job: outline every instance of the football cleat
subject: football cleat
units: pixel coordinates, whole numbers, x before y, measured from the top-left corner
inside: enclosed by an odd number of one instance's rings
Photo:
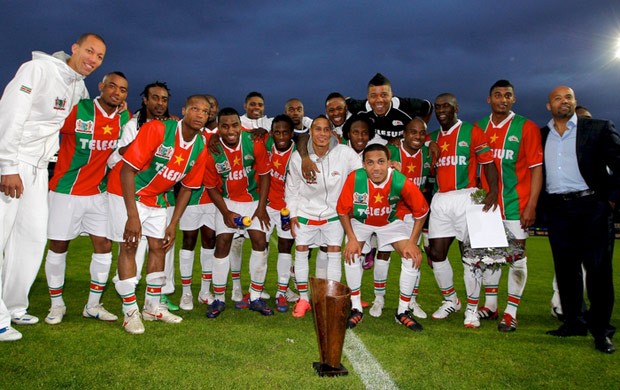
[[[395,316],[395,321],[400,324],[401,324],[415,332],[419,332],[423,330],[423,326],[414,319],[412,318],[409,310],[399,314],[397,313]]]
[[[427,318],[427,314],[421,307],[417,302],[416,300],[412,298],[409,305],[410,310],[412,315],[421,319],[425,319]]]
[[[243,298],[244,295],[243,294],[241,288],[233,288],[231,298],[232,301],[236,302],[240,302]]]
[[[11,320],[12,323],[19,325],[31,325],[35,324],[39,322],[39,320],[37,317],[27,313],[24,313],[22,316],[18,317],[13,317]]]
[[[442,304],[437,311],[432,314],[432,318],[439,320],[447,318],[451,314],[460,310],[461,308],[461,304],[458,298],[455,303],[449,300],[444,300]]]
[[[356,309],[352,309],[347,321],[347,327],[348,329],[352,329],[356,327],[362,320],[363,318],[363,312],[360,311]]]
[[[300,298],[294,306],[293,309],[293,314],[292,312],[293,317],[299,318],[304,317],[307,312],[311,311],[311,306],[309,302],[307,300]]]
[[[235,309],[248,309],[250,305],[250,293],[248,293],[243,296],[242,300],[241,300],[235,304]]]
[[[202,304],[207,304],[207,305],[211,303],[215,300],[214,295],[210,292],[204,293],[200,292],[198,298],[198,302]]]
[[[487,307],[483,306],[484,307],[479,308],[477,312],[479,320],[485,320],[487,319],[494,320],[498,318],[498,311],[493,311]]]
[[[162,303],[155,307],[150,307],[149,305],[145,305],[142,315],[144,320],[149,321],[161,321],[167,323],[178,323],[182,322],[183,318],[171,313],[168,308],[164,303]]]
[[[381,316],[384,305],[384,301],[383,299],[375,298],[375,299],[371,308],[369,311],[369,314],[374,317],[379,317]]]
[[[130,313],[126,313],[124,316],[124,320],[123,325],[125,331],[131,334],[144,334],[145,329],[141,320],[141,316],[139,310],[136,309]]]
[[[16,341],[21,339],[22,338],[22,334],[11,326],[8,326],[1,329],[0,330],[0,342],[5,341]]]
[[[250,302],[249,308],[250,310],[258,312],[264,316],[270,316],[274,314],[273,310],[269,307],[267,306],[266,302],[259,298]]]
[[[190,293],[184,293],[181,298],[179,306],[182,310],[189,311],[193,310],[194,306],[193,299],[193,295]]]
[[[300,296],[296,293],[289,287],[286,292],[286,297],[287,301],[293,303],[298,301],[300,297],[298,297]]]
[[[66,312],[66,306],[64,305],[55,305],[50,307],[50,309],[48,314],[45,319],[44,318],[45,323],[52,325],[58,324],[62,321],[64,316]]]
[[[104,308],[102,304],[98,304],[91,307],[86,304],[83,310],[83,317],[88,318],[98,319],[104,321],[112,322],[117,320],[118,318],[117,316],[111,313]]]
[[[207,310],[206,315],[209,318],[217,318],[225,309],[225,302],[224,302],[220,300],[216,299],[209,305]]]
[[[467,310],[465,311],[464,320],[464,326],[467,328],[479,328],[480,326],[480,320],[477,312],[472,310]]]
[[[175,304],[170,301],[167,295],[162,294],[160,298],[160,302],[166,305],[169,311],[177,311],[180,309],[178,305]]]
[[[517,325],[517,320],[509,314],[505,312],[502,318],[502,319],[498,325],[498,331],[503,332],[512,332],[516,331]]]
[[[289,308],[288,307],[288,302],[285,295],[283,293],[282,295],[278,295],[275,300],[276,302],[276,308],[278,312],[287,312]]]

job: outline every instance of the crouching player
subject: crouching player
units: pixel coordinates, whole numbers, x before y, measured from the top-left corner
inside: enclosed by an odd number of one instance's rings
[[[344,250],[345,262],[345,273],[348,285],[351,289],[352,310],[348,322],[349,329],[354,327],[363,319],[360,291],[363,270],[360,256],[363,245],[374,232],[377,236],[378,246],[380,251],[390,244],[399,254],[402,260],[400,280],[400,292],[398,308],[396,312],[396,321],[415,331],[422,331],[422,326],[410,316],[409,304],[417,276],[415,269],[419,268],[422,256],[417,245],[429,208],[426,201],[416,185],[399,172],[388,168],[390,164],[388,148],[382,145],[374,144],[368,146],[363,153],[363,168],[353,172],[348,176],[337,203],[337,211],[347,237],[347,242]],[[396,218],[396,205],[401,201],[410,209],[415,219],[413,230],[409,230],[404,222]]]
[[[108,236],[111,240],[121,242],[118,269],[119,280],[115,286],[123,301],[124,327],[128,333],[139,334],[145,332],[136,301],[136,269],[135,254],[142,235],[146,236],[149,246],[146,280],[147,284],[143,314],[145,320],[152,321],[158,320],[169,323],[180,323],[182,318],[171,313],[166,305],[160,303],[162,287],[165,283],[164,264],[165,251],[174,243],[177,223],[187,204],[193,188],[199,188],[203,180],[206,158],[205,142],[199,131],[205,124],[209,114],[209,104],[202,94],[188,97],[182,111],[184,116],[182,120],[151,121],[143,125],[136,138],[123,155],[123,164],[117,164],[111,173],[108,186],[110,211],[114,217],[110,219]],[[177,199],[175,211],[167,228],[166,224],[165,193],[178,182],[182,183]]]

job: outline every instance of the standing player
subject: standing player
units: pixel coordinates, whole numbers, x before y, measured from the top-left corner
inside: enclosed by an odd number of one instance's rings
[[[333,132],[340,137],[342,136],[342,128],[345,122],[351,115],[347,108],[347,104],[345,99],[343,95],[337,92],[332,92],[327,96],[325,104],[326,115],[330,122],[331,127]]]
[[[509,238],[513,245],[523,250],[523,257],[506,259],[510,266],[508,278],[508,303],[498,327],[498,331],[507,332],[515,331],[517,326],[516,314],[527,279],[527,258],[525,252],[525,242],[528,235],[528,229],[535,222],[537,201],[542,187],[542,170],[543,154],[541,142],[540,129],[531,121],[513,112],[512,107],[516,100],[514,86],[507,80],[499,80],[491,86],[487,102],[491,106],[492,114],[478,121],[477,125],[485,131],[498,168],[498,175],[499,204],[505,228],[510,232]],[[483,272],[483,282],[485,286],[485,305],[478,310],[479,319],[497,318],[497,292],[502,270],[493,271],[488,269]],[[486,177],[482,174],[482,180],[486,185]]]
[[[271,125],[273,118],[270,118],[265,115],[265,104],[263,95],[258,92],[254,91],[246,95],[243,107],[246,113],[240,117],[242,129],[262,129],[266,131],[271,128]]]
[[[299,318],[311,310],[308,294],[308,251],[311,246],[327,246],[327,279],[339,281],[341,277],[342,262],[340,250],[344,232],[336,211],[337,199],[348,174],[362,165],[356,152],[346,146],[339,144],[332,134],[330,122],[322,115],[314,119],[309,132],[310,138],[307,151],[311,160],[317,164],[319,172],[309,179],[303,179],[301,167],[301,157],[298,150],[291,156],[286,183],[286,194],[285,199],[290,211],[292,232],[296,242],[295,259],[295,274],[300,297],[293,311],[293,316]]]
[[[213,286],[215,298],[207,310],[207,318],[217,318],[225,308],[225,298],[226,280],[230,265],[229,255],[234,234],[238,233],[240,225],[234,219],[250,216],[252,225],[245,227],[252,243],[252,253],[250,257],[250,276],[251,280],[249,309],[267,316],[274,313],[261,298],[267,268],[266,247],[266,232],[269,226],[269,217],[266,210],[270,176],[270,163],[264,143],[259,140],[253,140],[251,133],[241,130],[241,121],[237,111],[231,108],[223,108],[218,115],[218,128],[220,153],[216,155],[209,154],[206,168],[204,183],[213,202],[220,212],[215,216],[216,240],[213,264]]]
[[[285,107],[284,114],[291,118],[293,122],[294,126],[294,139],[299,134],[307,133],[311,124],[312,119],[304,115],[304,108],[303,104],[301,100],[297,98],[291,98],[285,103]]]
[[[51,308],[44,322],[52,325],[60,323],[66,311],[63,292],[67,254],[70,242],[82,233],[86,233],[90,235],[94,250],[90,266],[90,291],[87,303],[83,311],[83,317],[115,322],[118,317],[103,308],[100,299],[106,284],[112,260],[111,241],[106,238],[108,215],[106,185],[107,159],[116,147],[122,127],[129,119],[128,111],[118,112],[119,106],[124,103],[127,96],[128,82],[121,72],[113,72],[106,75],[99,85],[100,96],[94,100],[83,99],[73,108],[60,131],[62,137],[59,155],[54,174],[50,182],[48,236],[50,240],[45,265],[45,269],[51,300]]]
[[[478,164],[482,164],[490,189],[483,202],[485,211],[497,206],[497,170],[484,132],[478,127],[457,118],[459,108],[455,95],[448,93],[442,93],[435,100],[435,113],[440,126],[440,130],[431,134],[431,139],[439,145],[440,154],[436,164],[436,170],[438,191],[432,199],[429,227],[429,247],[427,251],[437,283],[441,291],[444,301],[437,311],[433,312],[432,319],[444,319],[462,307],[454,288],[452,267],[446,257],[450,246],[455,238],[461,243],[467,236],[466,209],[472,202],[470,195],[476,190],[476,176]],[[476,311],[468,310],[465,325],[479,321]]]
[[[191,195],[191,188],[198,188],[203,177],[206,157],[205,144],[200,132],[208,117],[210,107],[204,95],[193,95],[186,99],[182,120],[153,121],[146,123],[123,155],[123,162],[117,165],[110,174],[109,187],[110,212],[115,217],[110,219],[109,238],[121,243],[118,264],[119,280],[115,286],[123,301],[124,329],[131,334],[143,333],[144,329],[136,300],[136,270],[135,253],[142,234],[147,237],[149,248],[146,281],[147,285],[143,315],[145,320],[152,321],[158,320],[168,323],[180,323],[182,318],[170,313],[167,306],[161,302],[161,290],[165,282],[164,263],[165,251],[171,247],[175,237],[177,223]],[[174,214],[166,228],[166,192],[178,182],[182,182]]]
[[[21,339],[21,333],[11,327],[11,323],[26,325],[37,323],[38,318],[27,313],[29,292],[39,270],[45,248],[48,211],[47,197],[48,187],[48,163],[58,149],[58,131],[74,105],[81,99],[89,97],[83,80],[100,66],[107,49],[102,38],[96,34],[88,33],[82,35],[71,47],[72,53],[71,57],[61,51],[50,55],[40,52],[33,52],[33,59],[23,64],[6,87],[0,101],[0,194],[0,216],[2,220],[0,227],[0,341]]]
[[[396,321],[415,331],[419,331],[423,329],[409,314],[409,304],[416,280],[419,275],[419,268],[422,256],[417,245],[428,210],[428,205],[419,189],[401,173],[388,168],[390,164],[388,148],[382,145],[370,145],[363,152],[363,167],[349,174],[338,200],[337,208],[339,217],[347,236],[347,243],[344,250],[346,279],[351,291],[352,311],[348,320],[348,327],[353,328],[363,319],[363,312],[360,292],[363,270],[360,257],[363,245],[373,234],[377,235],[378,247],[380,251],[390,244],[397,250],[401,257],[402,263],[400,279],[400,292],[398,308],[395,316]],[[412,210],[415,221],[411,230],[406,223],[396,217],[396,205],[401,201]]]

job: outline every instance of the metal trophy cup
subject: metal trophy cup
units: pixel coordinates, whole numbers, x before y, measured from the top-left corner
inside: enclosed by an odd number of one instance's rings
[[[313,310],[314,322],[318,341],[320,356],[320,362],[314,362],[313,366],[319,376],[334,376],[347,375],[348,371],[341,363],[341,359],[344,342],[347,321],[351,308],[351,289],[345,285],[335,281],[311,277],[310,284],[312,297],[311,301]]]

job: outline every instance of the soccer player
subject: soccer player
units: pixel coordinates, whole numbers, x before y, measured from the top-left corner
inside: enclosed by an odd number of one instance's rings
[[[342,136],[342,128],[345,122],[351,115],[347,108],[347,104],[344,96],[337,92],[332,92],[327,96],[325,104],[326,108],[326,115],[330,122],[333,131],[340,137]]]
[[[291,157],[286,182],[285,199],[290,211],[292,232],[296,242],[295,259],[295,274],[300,297],[293,310],[293,316],[297,318],[303,317],[311,309],[308,294],[308,251],[311,246],[327,246],[327,279],[339,281],[342,273],[342,263],[340,250],[344,232],[337,215],[336,208],[337,199],[347,175],[354,170],[361,167],[361,162],[356,152],[344,145],[340,144],[332,134],[330,123],[326,117],[322,115],[314,119],[309,132],[310,138],[307,151],[311,160],[317,164],[319,171],[312,179],[304,179],[301,169],[301,157],[298,150]]]
[[[258,92],[254,91],[249,93],[246,96],[243,107],[246,112],[240,117],[242,129],[262,129],[266,132],[270,129],[273,118],[270,118],[265,115],[265,104],[263,95]]]
[[[298,134],[307,133],[311,124],[312,119],[304,115],[304,108],[303,104],[301,100],[297,98],[290,98],[285,104],[284,114],[290,117],[294,124],[294,138],[296,138]]]
[[[440,154],[436,164],[436,177],[438,189],[432,200],[429,227],[429,247],[427,251],[436,280],[444,299],[442,305],[431,316],[435,319],[444,319],[462,307],[454,288],[452,267],[446,257],[450,246],[455,238],[462,243],[468,233],[466,219],[466,207],[472,203],[471,195],[476,189],[476,177],[478,164],[482,164],[490,189],[483,201],[483,210],[486,211],[497,206],[497,170],[484,132],[478,127],[457,118],[459,108],[456,97],[449,93],[442,93],[436,97],[434,106],[436,117],[440,125],[439,131],[431,133],[431,139],[439,145]],[[466,311],[465,326],[479,322],[476,309]],[[471,271],[466,267],[466,273]]]
[[[270,135],[265,144],[270,157],[271,169],[267,211],[270,217],[270,229],[266,237],[270,237],[273,231],[277,229],[278,241],[277,272],[278,279],[277,291],[275,296],[276,308],[279,312],[288,312],[288,304],[287,293],[290,297],[292,292],[288,287],[290,281],[292,260],[291,252],[294,241],[290,228],[290,221],[287,225],[282,223],[281,211],[287,208],[285,200],[285,186],[286,174],[290,158],[295,149],[295,145],[293,141],[294,122],[288,115],[278,115],[273,120]]]
[[[234,220],[238,218],[251,217],[251,223],[246,229],[252,243],[252,252],[250,258],[250,275],[251,281],[249,303],[249,309],[268,316],[274,313],[261,298],[267,268],[266,247],[266,232],[269,226],[269,217],[266,208],[270,177],[270,163],[264,143],[259,140],[254,140],[250,132],[242,131],[239,114],[232,108],[223,108],[218,115],[218,125],[220,154],[214,155],[209,154],[205,173],[204,184],[213,202],[219,211],[216,215],[216,240],[213,264],[213,277],[214,301],[208,306],[207,318],[217,318],[225,308],[225,298],[226,280],[230,265],[229,254],[234,234],[238,233],[240,226]]]
[[[0,234],[0,342],[21,339],[21,333],[11,327],[11,323],[25,325],[37,323],[38,318],[27,313],[29,303],[28,294],[40,267],[45,247],[48,212],[47,196],[48,188],[48,163],[58,149],[58,132],[73,107],[81,99],[89,97],[83,80],[100,66],[106,53],[106,46],[102,38],[96,34],[88,33],[82,35],[71,47],[72,53],[70,57],[62,51],[50,55],[40,52],[33,52],[33,59],[23,64],[6,87],[0,101],[0,198],[0,215],[2,219]]]
[[[529,227],[535,222],[537,201],[542,187],[542,172],[543,154],[541,142],[540,130],[536,124],[512,111],[512,107],[516,101],[514,86],[507,80],[498,80],[491,87],[487,99],[492,111],[490,115],[478,121],[477,125],[485,131],[498,168],[498,184],[499,196],[498,201],[505,228],[509,233],[509,242],[513,246],[521,249],[520,253],[506,260],[510,266],[508,277],[508,302],[498,327],[500,332],[511,332],[517,329],[517,311],[527,279],[527,259],[525,247]],[[501,270],[486,269],[483,273],[483,282],[485,286],[485,305],[478,310],[478,318],[483,319],[494,319],[498,317],[497,306],[497,296]],[[484,174],[480,176],[486,188],[486,178]]]
[[[128,83],[125,76],[119,72],[107,73],[98,86],[101,95],[93,100],[84,98],[73,108],[60,131],[62,138],[54,175],[50,181],[48,235],[50,240],[45,265],[45,269],[51,300],[51,308],[45,320],[49,325],[60,324],[67,310],[63,298],[67,253],[70,241],[84,233],[89,233],[93,246],[94,252],[91,259],[90,270],[90,290],[88,301],[82,313],[84,317],[108,321],[117,321],[117,316],[107,311],[99,301],[104,290],[112,261],[111,242],[106,236],[108,216],[106,185],[107,159],[116,147],[123,126],[129,119],[129,114],[126,110],[119,114],[119,107],[124,103],[127,96]]]
[[[384,250],[384,246],[391,244],[401,256],[402,263],[400,279],[400,292],[398,308],[395,317],[398,322],[415,331],[422,331],[422,326],[410,316],[409,304],[419,271],[422,256],[417,245],[428,210],[428,205],[419,189],[400,172],[389,169],[390,163],[388,150],[386,146],[373,144],[366,147],[363,153],[363,167],[349,174],[338,200],[337,211],[347,237],[347,242],[344,250],[346,279],[351,291],[352,310],[348,320],[348,328],[354,328],[363,318],[360,290],[363,271],[360,256],[363,245],[373,234],[377,234],[378,250]],[[396,216],[396,205],[401,201],[411,209],[415,220],[412,230]]]
[[[206,156],[205,144],[200,132],[209,115],[209,105],[204,95],[194,95],[187,98],[182,111],[184,116],[182,120],[151,121],[143,125],[136,138],[123,154],[123,162],[116,165],[110,174],[109,185],[109,202],[111,215],[108,233],[108,238],[121,243],[118,264],[119,281],[114,284],[123,301],[124,329],[131,334],[139,334],[145,332],[136,300],[136,249],[142,235],[147,237],[149,248],[146,281],[147,285],[143,313],[144,319],[148,321],[159,320],[168,323],[180,323],[182,318],[171,313],[161,299],[161,290],[165,283],[164,262],[165,251],[171,247],[176,233],[176,226],[194,188],[199,188],[204,175]],[[181,184],[174,213],[167,227],[166,208],[168,204],[165,198],[167,191],[179,181]]]

